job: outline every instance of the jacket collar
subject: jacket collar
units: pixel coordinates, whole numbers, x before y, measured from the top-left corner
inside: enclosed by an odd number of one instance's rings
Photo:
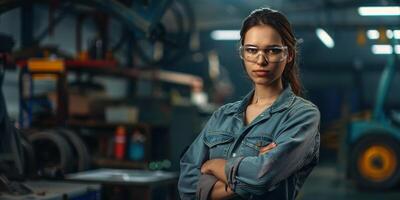
[[[295,98],[295,94],[294,94],[290,85],[288,85],[279,96],[275,102],[271,105],[270,110],[269,108],[271,114],[277,112],[287,109],[293,102]],[[248,93],[243,99],[234,103],[230,106],[227,107],[224,112],[226,114],[239,113],[237,114],[244,112],[254,92],[254,89]]]
[[[295,97],[296,97],[292,90],[291,86],[289,84],[284,90],[273,104],[272,103],[271,109],[271,113],[279,112],[286,109],[290,107],[294,101]]]

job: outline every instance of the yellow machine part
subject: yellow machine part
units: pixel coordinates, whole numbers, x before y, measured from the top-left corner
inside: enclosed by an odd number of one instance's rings
[[[388,179],[393,176],[395,171],[398,164],[398,159],[397,161],[396,155],[393,149],[386,145],[379,144],[375,144],[370,146],[363,151],[358,159],[358,167],[361,175],[365,178],[375,182],[380,182]]]

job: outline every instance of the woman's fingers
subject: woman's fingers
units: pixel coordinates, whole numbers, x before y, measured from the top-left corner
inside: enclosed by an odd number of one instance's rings
[[[272,143],[268,144],[267,146],[261,147],[259,151],[259,155],[260,155],[264,154],[268,152],[277,146],[276,145],[273,141]]]
[[[211,162],[206,161],[205,164],[204,162],[201,168],[201,173],[207,173],[208,172],[209,164]]]

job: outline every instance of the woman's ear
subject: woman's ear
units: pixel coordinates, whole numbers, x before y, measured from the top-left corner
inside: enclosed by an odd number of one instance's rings
[[[289,51],[287,59],[287,63],[288,63],[292,62],[293,58],[293,54],[294,53],[290,52]]]
[[[288,63],[292,62],[293,58],[293,56],[289,56],[288,59]]]

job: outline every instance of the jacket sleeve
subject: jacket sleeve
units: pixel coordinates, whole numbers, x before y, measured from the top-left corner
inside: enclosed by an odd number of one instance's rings
[[[319,148],[319,128],[320,114],[317,108],[313,106],[306,106],[296,110],[294,114],[282,125],[275,142],[277,146],[269,152],[260,156],[238,157],[228,159],[225,169],[229,185],[234,192],[246,199],[251,195],[261,195],[273,189],[275,185],[287,178],[312,160],[316,155],[318,158]]]
[[[178,188],[180,196],[182,200],[196,199],[196,189],[198,189],[197,185],[198,185],[201,174],[200,170],[202,165],[205,161],[209,159],[209,152],[208,147],[204,144],[203,139],[204,135],[209,129],[211,125],[215,119],[215,112],[211,117],[207,123],[204,128],[194,141],[183,155],[180,161],[180,174],[178,184]]]
[[[197,188],[196,195],[196,199],[201,200],[206,200],[209,198],[212,189],[218,180],[215,176],[207,174],[201,174]]]

